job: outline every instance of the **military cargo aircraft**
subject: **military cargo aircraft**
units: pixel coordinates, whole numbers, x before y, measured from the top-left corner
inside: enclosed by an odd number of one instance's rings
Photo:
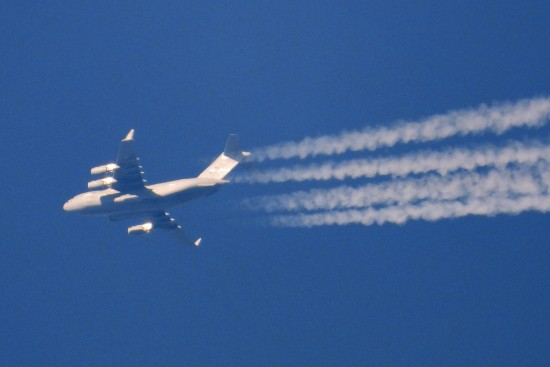
[[[117,221],[131,219],[145,219],[144,223],[128,227],[128,235],[148,234],[154,229],[161,229],[169,232],[177,238],[196,246],[200,245],[202,239],[192,240],[185,235],[183,230],[165,210],[171,207],[183,204],[197,198],[211,195],[230,182],[224,179],[242,160],[249,156],[250,152],[240,150],[238,135],[230,134],[224,150],[206,169],[195,178],[182,179],[150,185],[146,185],[143,176],[142,168],[139,164],[139,159],[134,152],[134,129],[132,129],[121,142],[116,163],[111,163],[92,168],[91,175],[104,175],[104,177],[87,183],[89,191],[75,196],[64,204],[63,209],[68,212],[87,215],[106,216],[112,221]]]

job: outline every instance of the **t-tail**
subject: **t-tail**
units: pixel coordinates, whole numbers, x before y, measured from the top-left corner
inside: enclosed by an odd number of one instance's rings
[[[247,157],[251,155],[251,153],[240,149],[239,142],[239,136],[235,134],[231,134],[228,138],[223,153],[218,156],[198,177],[199,178],[222,180],[242,161]]]

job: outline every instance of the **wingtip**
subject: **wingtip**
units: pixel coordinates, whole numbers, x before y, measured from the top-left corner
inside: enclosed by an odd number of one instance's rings
[[[134,134],[134,129],[131,129],[123,140],[126,141],[133,140]]]

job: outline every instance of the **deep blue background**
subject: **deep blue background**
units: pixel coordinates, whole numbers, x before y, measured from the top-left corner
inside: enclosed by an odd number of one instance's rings
[[[312,229],[281,229],[259,225],[253,214],[238,206],[240,198],[286,188],[253,187],[234,184],[212,197],[171,211],[190,233],[205,237],[203,248],[183,247],[162,234],[130,239],[126,234],[127,223],[110,224],[106,219],[76,217],[62,211],[63,202],[85,189],[90,167],[115,160],[119,141],[131,127],[136,129],[136,145],[150,183],[197,175],[221,150],[228,133],[239,133],[244,146],[250,147],[384,124],[401,118],[412,119],[494,101],[512,100],[550,94],[550,4],[546,1],[445,2],[373,1],[255,1],[244,4],[203,1],[145,2],[20,2],[0,4],[0,161],[2,172],[0,242],[0,366],[84,365],[165,365],[334,366],[343,365],[440,366],[546,366],[550,357],[550,259],[547,214],[527,213],[518,216],[474,217],[430,223],[419,221],[403,225],[327,227]]]

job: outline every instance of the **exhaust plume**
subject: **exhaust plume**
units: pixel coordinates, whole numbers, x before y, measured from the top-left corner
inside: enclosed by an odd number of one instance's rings
[[[535,141],[528,144],[522,143],[512,143],[503,147],[488,146],[472,149],[455,148],[444,151],[422,151],[397,157],[388,157],[368,159],[358,159],[341,162],[330,161],[322,164],[296,165],[292,167],[267,170],[254,173],[249,175],[236,177],[234,181],[248,183],[261,183],[314,180],[318,181],[333,179],[337,180],[354,179],[364,177],[373,177],[382,175],[399,176],[436,172],[442,175],[461,169],[469,171],[482,167],[492,167],[503,168],[510,164],[533,164],[540,160],[546,161],[550,156],[550,146],[545,146]]]
[[[348,151],[374,150],[383,147],[390,147],[400,143],[423,142],[439,140],[455,136],[462,136],[481,133],[487,131],[497,134],[501,134],[512,128],[521,127],[535,127],[543,125],[550,117],[550,97],[545,97],[520,100],[514,103],[509,102],[496,104],[489,106],[483,104],[474,109],[466,109],[451,111],[445,114],[435,115],[419,121],[411,122],[396,122],[391,127],[367,128],[361,131],[343,132],[338,135],[330,135],[313,138],[308,137],[299,142],[285,142],[262,148],[256,149],[252,160],[261,161],[278,159],[303,158],[321,155],[328,155],[341,154]]]
[[[500,214],[514,215],[527,211],[550,212],[550,194],[543,195],[530,195],[515,197],[492,197],[468,199],[464,201],[457,201],[425,202],[418,205],[398,205],[377,209],[371,208],[359,210],[352,210],[327,212],[312,214],[280,215],[271,218],[271,224],[275,226],[288,227],[310,227],[328,225],[337,225],[360,224],[367,226],[375,224],[381,225],[385,223],[402,224],[411,220],[420,220],[435,221],[443,219],[463,217],[469,215],[477,215],[492,216]]]
[[[417,178],[398,179],[376,184],[368,184],[356,188],[345,185],[331,189],[315,189],[307,191],[300,191],[288,194],[261,197],[244,201],[250,209],[263,210],[267,212],[294,211],[339,210],[353,208],[363,208],[373,206],[401,205],[423,201],[443,201],[458,200],[466,198],[480,198],[496,195],[506,197],[547,194],[550,186],[550,163],[540,162],[534,166],[526,165],[511,169],[492,169],[485,173],[473,172],[459,172],[445,176],[433,174]]]

